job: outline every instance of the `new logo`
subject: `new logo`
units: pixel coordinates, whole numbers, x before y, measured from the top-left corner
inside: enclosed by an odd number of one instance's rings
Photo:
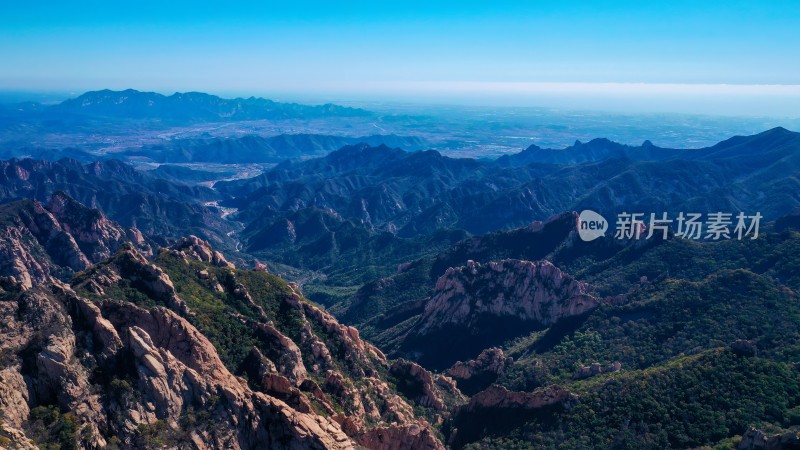
[[[578,227],[578,232],[581,239],[587,242],[592,241],[605,235],[609,227],[607,220],[599,214],[590,210],[584,210],[579,214]]]

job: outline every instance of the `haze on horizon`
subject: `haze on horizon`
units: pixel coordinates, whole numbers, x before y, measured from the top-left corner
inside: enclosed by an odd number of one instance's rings
[[[97,1],[77,2],[18,2],[4,5],[0,21],[0,90],[78,92],[105,88],[150,90],[166,93],[197,90],[222,95],[257,95],[286,100],[335,101],[393,101],[485,105],[562,107],[580,109],[800,117],[800,35],[795,31],[800,23],[800,3],[791,1],[677,1],[655,4],[632,1],[554,1],[494,3],[472,1],[382,2],[353,1],[341,6],[318,1],[220,3],[203,1],[156,2],[147,0],[132,6]]]

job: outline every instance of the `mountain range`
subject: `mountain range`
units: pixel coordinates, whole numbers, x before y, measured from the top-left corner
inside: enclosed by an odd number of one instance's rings
[[[167,165],[145,172],[117,159],[96,161],[16,159],[0,161],[0,385],[0,448],[356,449],[663,448],[784,449],[800,448],[800,275],[799,133],[777,128],[752,136],[735,137],[709,147],[689,150],[626,146],[600,139],[558,150],[535,147],[496,160],[447,157],[436,151],[408,151],[374,143],[349,143],[320,157],[285,160],[253,177],[199,185],[232,168]],[[589,242],[579,238],[579,211],[589,208],[610,218],[619,211],[763,213],[758,239],[712,241],[683,239],[672,233],[650,239],[616,239],[609,234]],[[309,135],[296,138],[176,141],[176,147],[153,148],[150,157],[246,158],[250,149],[339,145],[328,137]],[[101,96],[96,111],[114,107],[115,96]],[[154,97],[155,102],[190,102],[187,98]],[[192,118],[213,114],[197,106]],[[129,115],[144,114],[133,103]]]
[[[303,119],[335,116],[344,117],[364,116],[372,114],[364,110],[329,104],[311,106],[294,103],[283,103],[257,97],[226,99],[214,95],[198,92],[176,93],[168,96],[153,92],[143,92],[132,89],[117,91],[107,89],[87,92],[54,105],[44,105],[33,103],[20,104],[13,108],[8,108],[3,112],[10,115],[15,113],[38,114],[53,116],[73,115],[78,116],[133,119],[153,119],[167,121],[195,122],[204,121],[230,121],[297,118]]]
[[[378,120],[373,113],[361,109],[329,104],[315,106],[277,102],[256,97],[227,99],[208,94],[195,92],[166,95],[129,89],[122,91],[91,91],[55,104],[24,103],[0,106],[0,157],[8,159],[15,157],[55,160],[67,157],[85,162],[109,159],[116,159],[135,164],[152,163],[274,164],[289,159],[306,159],[325,155],[344,146],[363,142],[374,146],[385,145],[413,151],[428,148],[427,140],[417,135],[397,135],[382,129],[383,134],[358,135],[355,128],[348,130],[348,121],[359,119],[360,131],[374,131],[368,120]],[[333,128],[326,122],[340,120],[343,127]]]
[[[87,164],[68,159],[49,161],[26,159],[13,159],[0,162],[0,202],[6,202],[19,199],[32,199],[47,203],[55,192],[61,191],[83,204],[100,210],[109,217],[126,227],[135,228],[164,245],[172,238],[180,237],[188,231],[205,237],[222,246],[233,245],[228,233],[235,229],[235,225],[222,219],[218,211],[203,204],[220,198],[216,192],[207,188],[168,181],[115,160],[99,161]]]
[[[576,237],[577,213],[566,213],[521,229],[472,237],[439,254],[399,268],[399,273],[359,292],[359,304],[396,305],[359,325],[379,347],[366,343],[358,332],[302,297],[297,288],[262,270],[239,270],[201,239],[189,236],[164,249],[151,261],[131,244],[120,245],[116,253],[81,271],[67,285],[52,278],[29,287],[17,277],[1,277],[1,308],[7,309],[0,388],[4,408],[0,438],[26,447],[40,442],[67,445],[76,440],[99,447],[139,447],[256,448],[264,443],[285,448],[423,448],[506,447],[535,443],[545,448],[601,446],[613,448],[620,439],[638,448],[686,448],[707,445],[746,445],[760,439],[793,444],[791,427],[799,422],[800,382],[793,363],[800,334],[797,265],[798,231],[766,232],[760,240],[701,243],[678,239],[620,242],[605,237],[587,244]],[[64,194],[57,194],[49,208],[53,217],[63,215]],[[5,213],[23,215],[18,211],[44,210],[35,203],[19,203]],[[430,292],[416,299],[396,300],[411,287]],[[75,218],[63,218],[61,228],[79,236]],[[102,220],[97,211],[75,214]],[[431,275],[448,266],[432,285]]]
[[[524,228],[472,237],[443,252],[404,264],[392,275],[363,285],[348,305],[332,308],[337,316],[356,327],[391,357],[407,358],[452,377],[461,391],[472,397],[469,403],[456,409],[446,434],[454,449],[471,444],[484,448],[505,448],[535,443],[543,448],[591,448],[614,448],[621,439],[634,448],[692,448],[704,445],[741,448],[765,433],[749,428],[754,424],[775,423],[779,429],[799,423],[788,411],[798,405],[800,381],[792,361],[798,324],[797,231],[786,230],[751,241],[697,242],[678,238],[632,241],[603,238],[587,243],[577,237],[577,213],[566,213]],[[765,403],[787,409],[757,417]],[[785,439],[787,448],[797,444],[793,431],[773,440]],[[644,406],[648,401],[660,408],[655,412]],[[758,390],[768,378],[771,387]],[[698,419],[712,410],[715,416]]]
[[[652,213],[706,212],[761,213],[768,220],[776,220],[800,206],[797,174],[800,169],[800,134],[778,128],[753,136],[731,138],[712,147],[694,150],[659,150],[657,159],[649,159],[647,148],[626,147],[600,140],[563,150],[537,151],[533,154],[583,152],[581,159],[602,157],[596,148],[625,148],[633,157],[619,157],[616,153],[598,161],[560,164],[522,161],[530,157],[529,149],[507,159],[487,160],[449,158],[435,151],[408,152],[383,146],[374,147],[364,144],[344,147],[324,157],[303,161],[285,162],[253,178],[217,183],[215,187],[225,198],[221,204],[238,210],[234,217],[244,224],[243,241],[245,249],[272,261],[319,270],[327,267],[328,273],[343,269],[337,262],[374,254],[374,259],[362,262],[373,267],[385,259],[389,271],[399,262],[389,254],[392,249],[451,236],[457,230],[470,235],[523,226],[564,211],[590,209],[612,218],[621,211]],[[669,158],[662,157],[662,151],[673,155]]]
[[[662,161],[674,159],[706,160],[736,158],[753,158],[755,148],[759,152],[776,153],[784,155],[795,147],[797,138],[796,134],[782,127],[778,127],[755,136],[737,136],[709,147],[694,149],[684,149],[664,148],[653,145],[650,141],[646,141],[640,146],[632,146],[617,143],[604,138],[598,138],[585,143],[578,141],[573,145],[563,149],[546,149],[533,145],[519,153],[498,158],[498,164],[515,166],[533,163],[560,164],[578,164],[590,162],[597,162],[609,159],[630,159],[640,161]]]

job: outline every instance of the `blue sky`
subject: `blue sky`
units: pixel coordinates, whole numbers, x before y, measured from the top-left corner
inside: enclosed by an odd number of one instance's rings
[[[310,1],[211,2],[163,1],[4,2],[0,8],[0,90],[76,90],[131,87],[165,92],[195,90],[227,94],[251,94],[337,98],[471,98],[477,101],[547,101],[548,96],[568,98],[571,84],[584,86],[581,96],[607,99],[608,95],[664,99],[664,86],[697,85],[800,85],[800,3],[796,1],[568,1],[474,2],[470,1],[382,2],[349,1],[342,5]],[[717,95],[779,99],[799,94],[794,86],[765,95],[751,87],[740,93],[735,86]],[[630,94],[627,85],[662,86],[653,93]],[[553,94],[554,83],[567,93]],[[698,97],[676,87],[685,98]],[[597,85],[597,92],[584,88]]]

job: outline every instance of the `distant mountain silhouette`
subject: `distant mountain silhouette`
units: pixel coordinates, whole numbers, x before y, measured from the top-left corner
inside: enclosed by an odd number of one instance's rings
[[[441,228],[459,228],[478,233],[524,225],[533,220],[540,220],[562,211],[586,208],[612,213],[625,209],[646,212],[695,210],[703,212],[757,210],[774,219],[800,206],[800,199],[793,194],[800,186],[797,175],[800,170],[800,135],[779,128],[753,136],[731,139],[712,147],[694,150],[643,149],[659,159],[646,158],[634,148],[603,140],[568,148],[563,152],[589,147],[600,160],[556,165],[537,162],[508,166],[507,161],[494,161],[448,158],[435,151],[407,152],[387,147],[347,146],[324,157],[303,162],[285,163],[255,178],[217,184],[220,191],[235,198],[230,205],[241,209],[239,217],[246,222],[272,220],[304,208],[328,209],[369,229],[389,231],[405,237],[426,234]],[[602,147],[610,157],[600,159]]]
[[[798,143],[798,134],[781,127],[778,127],[753,136],[736,136],[709,147],[697,149],[680,149],[664,148],[653,145],[649,140],[638,146],[631,146],[617,143],[604,138],[598,138],[585,143],[578,141],[573,145],[564,149],[546,149],[533,145],[519,153],[498,158],[498,164],[506,166],[519,166],[534,163],[559,164],[577,164],[602,161],[614,158],[623,158],[642,161],[659,161],[673,159],[694,159],[703,160],[718,159],[737,156],[752,157],[757,154],[796,147]]]
[[[150,119],[192,121],[227,121],[269,119],[340,117],[364,116],[372,114],[364,110],[329,104],[312,106],[293,103],[283,103],[257,97],[226,99],[200,92],[175,93],[169,96],[151,92],[143,92],[131,89],[121,91],[104,90],[87,92],[77,97],[47,108],[48,112],[55,113],[134,119]]]

